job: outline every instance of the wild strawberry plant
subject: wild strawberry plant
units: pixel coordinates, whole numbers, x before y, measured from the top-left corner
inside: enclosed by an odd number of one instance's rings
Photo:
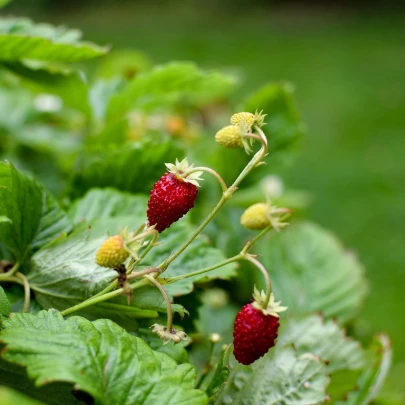
[[[289,159],[303,127],[294,105],[290,83],[267,84],[245,100],[234,93],[236,79],[218,72],[203,71],[191,63],[179,62],[153,67],[145,56],[134,51],[113,52],[103,57],[92,73],[69,64],[105,55],[109,49],[81,41],[79,32],[11,17],[0,19],[0,151],[3,161],[0,165],[0,311],[1,315],[0,402],[4,404],[234,404],[321,404],[327,401],[342,405],[371,403],[378,393],[390,364],[390,344],[386,335],[378,335],[367,350],[344,330],[356,319],[367,290],[363,268],[354,255],[347,252],[332,234],[316,225],[299,219],[306,195],[283,190],[281,182],[270,175],[279,163]]]

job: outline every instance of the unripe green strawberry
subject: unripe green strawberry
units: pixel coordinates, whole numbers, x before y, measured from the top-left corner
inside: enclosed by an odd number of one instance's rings
[[[115,268],[119,266],[128,258],[129,254],[125,248],[123,239],[119,234],[114,236],[110,237],[101,245],[96,254],[96,262],[99,266],[111,268]]]
[[[242,112],[232,115],[232,116],[230,120],[231,124],[235,125],[239,125],[243,122],[247,124],[250,128],[255,122],[255,115],[249,112]]]
[[[252,127],[256,125],[260,127],[264,125],[264,122],[265,114],[260,113],[256,111],[255,115],[249,112],[240,112],[233,115],[232,116],[230,120],[231,124],[236,125],[238,125],[245,128],[246,130],[251,131]]]
[[[245,227],[249,229],[256,230],[261,230],[265,228],[271,224],[269,216],[269,208],[268,204],[264,203],[258,203],[251,206],[245,210],[240,219],[241,224]]]
[[[242,140],[242,131],[240,126],[236,125],[230,125],[223,128],[216,133],[215,137],[215,141],[222,146],[229,148],[243,148],[244,146]]]

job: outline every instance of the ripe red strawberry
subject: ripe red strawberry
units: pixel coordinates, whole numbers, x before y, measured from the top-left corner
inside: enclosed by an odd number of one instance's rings
[[[188,175],[187,172],[193,169],[193,165],[189,165],[186,158],[180,163],[177,159],[175,164],[166,164],[169,172],[164,174],[154,186],[150,193],[150,197],[148,203],[147,217],[150,226],[155,225],[155,229],[159,232],[162,232],[186,214],[193,207],[198,191],[198,182],[201,171],[194,172]]]
[[[259,293],[253,296],[257,299],[252,303],[245,305],[237,315],[235,319],[233,337],[234,335],[234,355],[237,361],[245,365],[249,365],[267,353],[269,349],[275,345],[275,341],[278,335],[279,322],[278,313],[286,310],[286,307],[281,307],[279,302],[275,303],[273,294],[271,294],[270,302],[266,309],[263,309],[259,303],[265,296],[263,292]]]

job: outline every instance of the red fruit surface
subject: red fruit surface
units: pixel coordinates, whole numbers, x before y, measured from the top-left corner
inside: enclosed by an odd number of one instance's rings
[[[161,177],[159,181],[155,183],[153,188],[150,193],[148,204],[147,216],[150,226],[156,225],[155,229],[159,232],[161,232],[169,227],[175,222],[185,215],[193,206],[199,189],[193,184],[178,179],[173,173],[167,173]]]
[[[237,361],[245,365],[249,365],[267,353],[268,350],[275,345],[275,340],[278,336],[279,318],[271,315],[266,315],[261,311],[257,309],[251,304],[246,304],[237,315],[235,319],[233,337],[234,335],[234,354]]]

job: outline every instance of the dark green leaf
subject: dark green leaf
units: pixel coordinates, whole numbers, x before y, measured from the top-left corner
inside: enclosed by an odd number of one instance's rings
[[[124,330],[109,320],[99,320],[92,323],[83,318],[73,317],[66,320],[55,310],[39,312],[36,316],[29,314],[13,314],[12,319],[4,321],[5,329],[0,333],[0,338],[7,346],[7,350],[2,352],[2,357],[11,362],[20,364],[27,367],[27,373],[39,385],[47,384],[57,380],[74,383],[76,388],[86,392],[93,396],[97,403],[109,405],[114,404],[128,405],[155,404],[167,405],[180,403],[194,405],[207,404],[207,398],[203,392],[193,388],[195,372],[191,365],[179,365],[168,356],[151,350],[143,340],[130,335]]]
[[[76,62],[93,58],[105,54],[108,49],[86,42],[80,41],[81,35],[80,31],[76,30],[69,30],[63,27],[54,27],[48,24],[35,24],[28,19],[22,18],[0,18],[0,60],[15,61],[29,59],[64,62]]]
[[[263,262],[270,272],[274,286],[276,297],[289,307],[289,313],[294,315],[311,313],[320,311],[327,318],[336,318],[339,323],[345,323],[354,318],[359,311],[367,291],[367,283],[365,279],[363,267],[356,257],[353,252],[345,251],[340,242],[329,232],[314,224],[308,223],[296,223],[280,233],[262,242],[257,250],[263,253]]]
[[[324,403],[327,398],[325,391],[329,382],[324,365],[317,357],[309,353],[299,355],[290,347],[276,347],[276,349],[269,351],[265,356],[249,366],[244,366],[240,364],[236,364],[232,367],[229,379],[220,394],[215,404],[220,405],[267,405],[272,404],[295,405],[319,405]]]
[[[16,259],[21,261],[62,233],[71,231],[71,224],[55,199],[40,185],[34,180],[28,176],[18,171],[9,163],[0,163],[0,215],[10,218],[11,223],[5,222],[0,223],[0,241],[10,249]]]

